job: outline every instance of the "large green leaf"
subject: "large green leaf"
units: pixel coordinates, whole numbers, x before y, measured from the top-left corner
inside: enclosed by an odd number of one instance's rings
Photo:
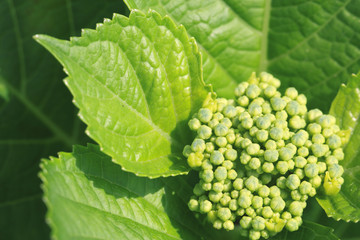
[[[52,236],[56,239],[62,240],[81,239],[120,239],[124,240],[147,239],[221,239],[236,240],[243,239],[238,234],[237,230],[228,232],[214,230],[211,226],[201,224],[188,208],[186,203],[192,194],[192,186],[196,178],[192,175],[153,179],[138,177],[131,173],[122,171],[121,167],[112,162],[110,157],[101,152],[98,146],[88,144],[88,147],[76,146],[72,153],[60,153],[58,158],[53,158],[43,161],[41,165],[42,171],[40,175],[43,182],[43,187],[45,194],[45,201],[49,210],[47,219],[52,228]],[[337,239],[332,233],[331,229],[313,223],[305,222],[297,233],[282,232],[274,239],[297,239],[301,240],[324,239]]]
[[[115,0],[96,0],[90,5],[87,0],[2,0],[0,4],[0,157],[0,239],[16,240],[21,239],[49,239],[49,230],[44,219],[46,208],[42,201],[42,192],[40,188],[40,180],[37,176],[39,169],[40,158],[54,154],[61,149],[65,150],[70,148],[73,143],[83,142],[85,134],[83,134],[84,129],[76,115],[76,110],[71,103],[71,96],[61,80],[65,76],[60,65],[40,46],[31,37],[37,33],[46,33],[58,37],[66,37],[80,32],[80,27],[93,26],[105,16],[111,16],[114,11],[125,12],[126,6]]]
[[[359,122],[360,112],[360,74],[351,76],[346,86],[343,84],[340,89],[338,94],[334,100],[331,107],[330,113],[337,118],[337,122],[341,129],[347,130],[347,129],[351,130],[351,136],[349,141],[344,150],[345,158],[341,163],[345,169],[343,177],[345,181],[339,193],[335,196],[324,196],[318,199],[319,203],[324,209],[328,215],[338,220],[340,219],[348,221],[352,221],[356,222],[360,220],[360,140],[360,126]]]
[[[99,24],[96,30],[84,30],[81,37],[65,41],[42,35],[35,37],[37,41],[45,47],[63,64],[69,76],[66,80],[66,84],[74,96],[75,103],[80,109],[80,117],[88,126],[87,132],[89,136],[99,143],[103,151],[109,155],[126,170],[141,176],[155,177],[182,174],[187,173],[188,169],[187,163],[182,156],[182,148],[191,141],[191,133],[187,125],[187,121],[195,111],[199,109],[207,94],[202,78],[201,65],[201,58],[196,45],[194,39],[189,39],[183,27],[177,27],[169,17],[162,18],[157,12],[149,11],[146,15],[138,11],[133,11],[129,18],[115,14],[112,20],[105,20],[103,24]]]
[[[49,210],[47,218],[52,228],[52,236],[58,240],[83,239],[125,239],[217,239],[221,236],[227,237],[229,233],[212,231],[208,226],[202,226],[198,220],[194,218],[193,214],[188,208],[186,202],[193,191],[189,182],[194,176],[181,176],[163,179],[164,178],[153,179],[138,177],[131,173],[122,171],[120,166],[112,162],[110,157],[102,153],[96,145],[91,145],[87,147],[75,146],[73,153],[60,153],[58,158],[53,158],[43,161],[41,166],[42,170],[40,176],[43,181],[43,187],[45,194],[45,201]]]
[[[246,80],[252,71],[268,71],[281,79],[283,87],[294,86],[309,97],[310,107],[317,107],[327,111],[330,105],[330,101],[336,94],[341,83],[346,81],[348,75],[360,69],[360,0],[313,1],[303,0],[247,0],[243,1],[233,0],[201,0],[197,1],[175,0],[171,1],[163,0],[125,0],[130,9],[139,9],[146,10],[150,8],[172,17],[175,21],[184,25],[190,35],[195,37],[199,45],[204,58],[204,80],[208,83],[212,83],[216,92],[221,96],[231,97],[235,83]]]

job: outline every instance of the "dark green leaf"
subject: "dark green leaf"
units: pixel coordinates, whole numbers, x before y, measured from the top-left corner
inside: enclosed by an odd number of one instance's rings
[[[124,11],[124,5],[115,0],[101,0],[89,2],[85,0],[5,0],[0,2],[0,156],[0,239],[16,240],[21,239],[49,239],[49,230],[44,219],[46,209],[42,201],[42,192],[40,188],[40,180],[37,176],[39,169],[40,158],[54,154],[61,149],[69,149],[74,142],[83,142],[85,134],[83,134],[84,129],[76,115],[76,111],[71,102],[71,96],[61,80],[65,77],[61,67],[52,57],[31,38],[35,33],[46,33],[58,37],[67,37],[80,31],[80,27],[93,26],[105,16],[111,16],[114,11]]]

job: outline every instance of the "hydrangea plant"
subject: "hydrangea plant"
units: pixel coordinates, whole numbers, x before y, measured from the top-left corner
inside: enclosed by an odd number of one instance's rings
[[[126,16],[111,13],[119,11],[120,3],[109,0],[91,2],[66,0],[66,7],[61,4],[63,0],[7,1],[1,4],[0,102],[3,158],[0,173],[0,239],[40,239],[49,237],[43,216],[38,213],[46,210],[42,204],[43,199],[47,207],[46,221],[50,226],[53,239],[345,239],[358,236],[360,228],[354,224],[360,219],[359,165],[360,78],[355,73],[360,69],[359,21],[359,1],[264,1],[200,0],[199,1],[125,0],[130,11],[124,10]],[[54,36],[80,35],[80,26],[93,28],[103,15],[112,19],[106,19],[93,30],[83,29],[80,37],[72,37],[69,42],[44,35],[34,35],[35,40],[51,52],[63,67],[67,76],[65,82],[73,97],[80,123],[71,106],[70,94],[59,80],[64,76],[58,63],[31,38],[34,33],[45,33]],[[72,152],[60,152],[56,157],[41,160],[41,177],[43,193],[38,188],[40,180],[36,176],[40,159],[62,149],[68,151],[71,146],[94,140],[86,146],[75,145]],[[38,15],[40,9],[54,9]],[[65,14],[69,21],[62,21]]]

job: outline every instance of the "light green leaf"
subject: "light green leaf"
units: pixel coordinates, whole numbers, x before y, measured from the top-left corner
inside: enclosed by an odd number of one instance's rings
[[[344,130],[351,130],[350,140],[344,149],[345,158],[341,163],[345,170],[343,175],[344,181],[340,193],[334,196],[327,196],[319,197],[318,201],[328,215],[338,220],[352,221],[357,222],[360,220],[360,126],[359,122],[360,112],[360,74],[351,77],[346,85],[342,85],[338,93],[331,106],[330,113],[337,118],[337,124]]]
[[[300,240],[338,240],[339,238],[335,235],[333,233],[333,229],[324,226],[319,224],[307,221],[304,221],[299,230],[294,232],[284,231],[270,239],[275,240],[288,240],[286,239],[293,240],[293,239]]]
[[[207,91],[202,80],[201,63],[201,58],[196,45],[194,39],[189,39],[184,28],[176,26],[169,17],[163,18],[154,11],[149,11],[146,15],[138,11],[133,11],[129,18],[115,14],[112,20],[106,19],[103,24],[99,24],[96,30],[84,30],[81,37],[65,41],[42,35],[36,36],[36,40],[50,51],[64,66],[69,76],[65,82],[74,96],[75,103],[80,109],[80,117],[88,126],[87,132],[89,136],[99,143],[103,151],[108,154],[127,171],[131,171],[140,176],[154,177],[184,174],[188,172],[188,166],[182,155],[182,148],[191,141],[191,133],[187,125],[187,121],[200,106],[207,95]]]
[[[308,96],[310,107],[317,107],[327,112],[331,103],[329,100],[334,98],[341,83],[346,82],[348,75],[360,69],[360,15],[359,0],[310,1],[306,0],[247,0],[243,1],[233,0],[200,0],[196,1],[176,0],[171,1],[159,0],[124,0],[130,9],[137,9],[146,10],[150,8],[158,11],[163,15],[169,15],[177,22],[185,26],[190,36],[194,36],[204,57],[204,82],[213,84],[215,92],[222,96],[231,97],[236,83],[247,79],[252,71],[267,71],[281,79],[283,88],[293,86]]]
[[[218,239],[222,236],[228,239],[229,233],[211,230],[210,226],[202,226],[187,206],[186,202],[192,193],[192,189],[189,183],[194,176],[181,176],[163,179],[164,178],[153,179],[138,177],[131,173],[122,171],[120,166],[111,162],[111,158],[101,152],[97,146],[90,145],[87,147],[75,146],[73,153],[60,153],[58,158],[52,158],[48,160],[43,160],[41,165],[42,171],[40,175],[43,182],[43,187],[45,194],[45,201],[49,209],[47,219],[52,228],[52,236],[57,240],[86,239],[119,239],[124,240],[151,239]]]
[[[60,150],[70,150],[73,143],[81,143],[90,141],[84,133],[85,128],[76,115],[77,110],[71,102],[71,95],[61,80],[64,76],[62,68],[49,53],[33,40],[32,36],[37,33],[44,33],[59,37],[67,37],[73,34],[80,34],[80,27],[94,27],[96,22],[100,21],[105,17],[111,16],[114,11],[126,13],[127,7],[117,0],[98,0],[89,2],[88,0],[23,0],[19,1],[11,0],[0,1],[0,170],[0,239],[11,240],[44,240],[49,239],[49,228],[45,221],[46,207],[42,200],[41,182],[38,176],[40,159],[55,154]]]

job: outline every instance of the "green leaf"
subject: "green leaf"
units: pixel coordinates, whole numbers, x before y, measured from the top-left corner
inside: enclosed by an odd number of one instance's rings
[[[331,106],[330,113],[337,118],[337,124],[344,130],[351,130],[351,135],[348,144],[344,147],[345,159],[339,163],[344,167],[343,179],[345,180],[340,192],[334,196],[324,196],[317,199],[328,215],[338,220],[352,221],[357,222],[360,220],[360,168],[360,126],[359,122],[360,112],[360,74],[351,77],[346,85],[342,85],[338,93]]]
[[[102,20],[104,16],[110,16],[115,11],[125,13],[126,6],[115,0],[102,0],[92,1],[92,5],[86,0],[24,0],[18,1],[6,0],[0,2],[0,157],[0,238],[14,240],[33,239],[38,240],[49,239],[49,229],[44,220],[46,208],[42,200],[42,193],[38,176],[40,158],[55,154],[61,149],[70,149],[73,142],[80,143],[89,141],[83,133],[85,129],[76,115],[76,110],[71,102],[71,96],[61,80],[64,76],[61,66],[40,46],[31,37],[37,33],[44,33],[59,37],[80,33],[80,27],[95,26],[95,23]]]
[[[287,240],[287,239],[291,240],[295,239],[300,240],[338,240],[339,238],[335,235],[333,233],[333,229],[323,226],[319,224],[307,221],[304,221],[299,230],[295,232],[284,231],[279,234],[274,236],[271,240]]]
[[[183,147],[191,141],[191,133],[186,122],[201,105],[207,94],[202,78],[201,65],[201,58],[196,45],[194,39],[189,39],[184,28],[176,25],[167,17],[163,18],[155,12],[149,11],[146,15],[139,11],[133,11],[129,18],[115,14],[112,20],[107,19],[94,30],[84,30],[81,37],[65,41],[42,35],[35,36],[36,40],[50,51],[64,66],[69,76],[65,82],[74,96],[75,105],[80,109],[80,117],[88,126],[87,132],[89,136],[99,143],[103,151],[111,156],[115,162],[120,164],[125,170],[133,172],[140,176],[158,177],[188,173],[188,166],[182,155]]]
[[[72,153],[60,153],[58,158],[52,158],[48,160],[43,160],[41,165],[42,171],[40,175],[43,182],[43,187],[45,194],[45,201],[49,210],[47,219],[52,228],[52,236],[56,239],[120,239],[124,240],[145,239],[217,239],[221,236],[227,237],[230,233],[211,230],[210,226],[202,226],[187,206],[186,202],[190,197],[192,189],[188,182],[192,180],[194,176],[179,176],[165,179],[161,178],[153,179],[138,177],[131,173],[122,171],[120,166],[112,162],[110,157],[101,152],[97,146],[93,145],[86,147],[76,146]]]
[[[231,97],[236,83],[247,79],[252,71],[267,71],[281,79],[283,88],[293,86],[308,96],[310,107],[317,107],[327,112],[331,103],[329,100],[334,98],[341,83],[346,82],[348,75],[360,69],[360,15],[359,0],[310,1],[306,0],[258,0],[254,1],[222,0],[200,0],[196,1],[176,0],[171,1],[157,0],[124,0],[130,9],[140,9],[145,11],[150,8],[172,17],[176,22],[184,25],[190,35],[196,38],[204,58],[204,82],[213,84],[215,92],[222,96]]]

